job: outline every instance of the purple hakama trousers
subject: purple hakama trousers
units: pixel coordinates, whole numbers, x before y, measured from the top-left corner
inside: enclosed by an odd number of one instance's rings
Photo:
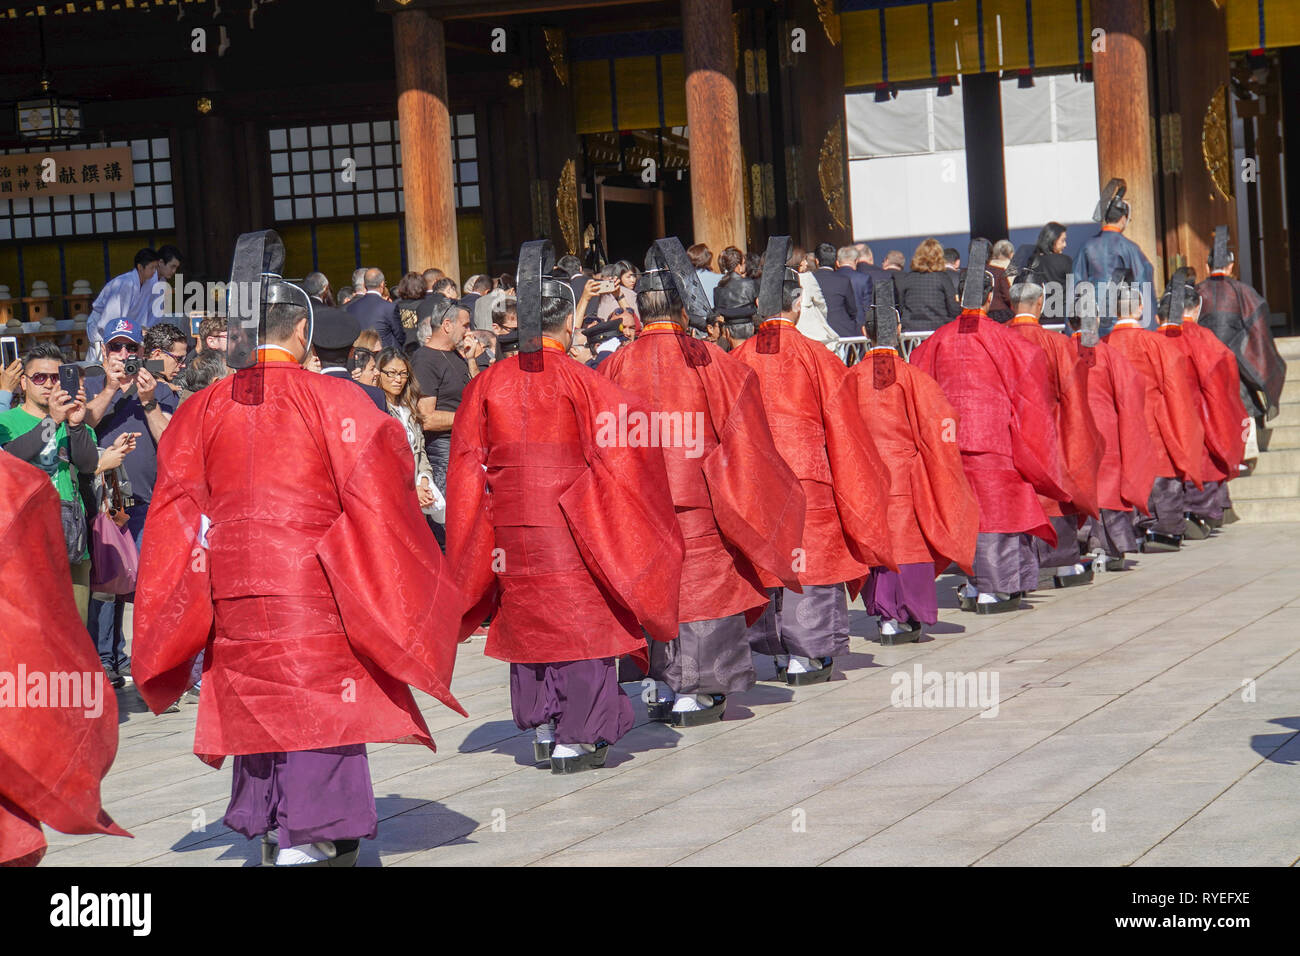
[[[234,757],[231,798],[224,820],[225,825],[251,839],[278,828],[280,847],[298,846],[325,841],[353,839],[374,839],[377,833],[377,814],[364,743],[316,750],[240,755]]]
[[[1148,504],[1148,510],[1151,516],[1136,516],[1136,525],[1142,532],[1151,531],[1161,534],[1182,536],[1185,528],[1185,495],[1183,482],[1175,478],[1157,477],[1153,485]]]
[[[1080,561],[1078,535],[1079,526],[1076,514],[1063,516],[1050,516],[1049,520],[1057,534],[1057,544],[1054,548],[1040,538],[1034,537],[1032,541],[1039,568],[1052,568],[1072,566]]]
[[[1184,508],[1187,513],[1202,518],[1222,519],[1225,505],[1223,500],[1227,498],[1227,482],[1212,481],[1205,483],[1203,490],[1197,490],[1192,482],[1184,483]],[[1226,505],[1230,507],[1230,498]]]
[[[555,740],[563,744],[616,742],[632,728],[635,719],[632,704],[618,683],[615,658],[606,658],[544,664],[514,663],[510,664],[510,686],[513,715],[517,726],[523,730],[532,729],[551,721],[555,721]]]
[[[849,643],[847,594],[843,584],[828,585],[805,585],[802,594],[781,587],[772,591],[773,599],[762,615],[747,632],[750,648],[755,652],[774,656],[791,654],[812,659],[834,657],[847,653]]]
[[[993,533],[979,532],[977,539],[971,582],[977,590],[983,593],[1000,592],[1004,593],[1029,592],[1037,588],[1039,566],[1034,544],[1035,539],[1025,533]]]
[[[879,616],[883,620],[932,624],[937,622],[937,597],[933,562],[902,564],[898,573],[884,568],[873,568],[863,593],[866,613]]]
[[[1102,509],[1100,519],[1089,518],[1079,532],[1081,546],[1092,552],[1101,550],[1110,558],[1122,558],[1125,553],[1137,553],[1140,549],[1134,530],[1134,512]]]
[[[650,640],[650,677],[664,681],[676,694],[717,694],[724,695],[743,692],[754,686],[756,677],[746,631],[744,614],[736,614],[725,618],[680,623],[678,638],[669,642]]]

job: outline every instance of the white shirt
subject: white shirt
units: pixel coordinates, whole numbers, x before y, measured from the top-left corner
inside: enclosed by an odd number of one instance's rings
[[[129,319],[141,330],[148,327],[153,317],[151,310],[155,280],[151,278],[141,284],[138,272],[133,267],[130,271],[114,278],[103,287],[93,302],[91,313],[87,320],[87,337],[92,344],[102,343],[104,330],[112,323],[121,318]]]

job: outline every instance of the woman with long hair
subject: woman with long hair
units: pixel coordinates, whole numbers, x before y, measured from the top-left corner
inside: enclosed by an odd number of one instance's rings
[[[1067,243],[1067,228],[1058,222],[1047,222],[1041,230],[1033,253],[1030,258],[1030,269],[1044,288],[1044,307],[1041,320],[1064,321],[1067,313],[1067,304],[1065,300],[1066,278],[1073,270],[1072,258],[1065,254]]]
[[[911,261],[911,271],[895,279],[903,331],[933,331],[960,314],[953,279],[948,271],[943,247],[935,238],[927,238],[916,248]]]
[[[402,348],[387,347],[379,353],[377,360],[379,388],[386,394],[388,411],[403,424],[414,461],[416,490],[421,509],[432,519],[441,523],[445,515],[445,500],[436,487],[431,466],[426,453],[422,419],[417,406],[422,395],[412,373],[409,359]]]
[[[352,352],[349,358],[348,369],[354,380],[366,386],[377,386],[379,376],[377,357],[383,347],[379,333],[371,329],[367,329],[360,332],[353,344]]]
[[[630,342],[640,330],[641,323],[637,311],[635,286],[639,273],[635,266],[626,260],[621,260],[606,266],[601,270],[600,277],[617,280],[617,285],[612,293],[602,294],[598,300],[596,314],[597,320],[603,322],[615,318],[619,318],[621,327],[630,331],[632,335],[624,334]]]

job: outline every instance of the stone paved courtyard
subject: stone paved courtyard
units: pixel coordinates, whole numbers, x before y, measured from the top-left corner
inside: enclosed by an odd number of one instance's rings
[[[830,683],[798,689],[767,681],[732,699],[723,723],[680,731],[646,721],[638,685],[624,685],[637,700],[638,726],[617,745],[605,770],[561,777],[532,766],[531,735],[518,732],[510,716],[506,665],[483,657],[481,639],[462,645],[452,689],[472,716],[465,720],[421,697],[439,752],[408,745],[372,746],[371,765],[381,823],[378,840],[364,845],[360,865],[614,864],[1293,865],[1300,854],[1300,524],[1235,525],[1210,541],[1189,542],[1181,554],[1140,556],[1132,571],[1100,575],[1091,587],[1035,592],[1019,614],[978,617],[956,611],[952,575],[940,580],[941,621],[923,643],[883,649],[859,602],[851,613],[852,649]],[[47,833],[51,846],[44,865],[244,866],[257,862],[258,846],[221,826],[231,775],[204,767],[191,752],[196,706],[155,718],[130,688],[118,693],[123,712],[118,759],[104,783],[105,807],[136,839]],[[896,683],[920,666],[922,673],[977,672],[998,682],[997,715],[982,717],[979,707],[894,707]],[[766,658],[759,677],[773,676]]]

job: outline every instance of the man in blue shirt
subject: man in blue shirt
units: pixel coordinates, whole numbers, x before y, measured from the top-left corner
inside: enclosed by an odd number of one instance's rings
[[[1151,263],[1137,244],[1123,235],[1129,221],[1131,207],[1123,198],[1124,189],[1123,180],[1113,180],[1104,191],[1095,219],[1102,222],[1101,232],[1085,241],[1075,256],[1073,275],[1076,284],[1075,297],[1081,293],[1083,284],[1088,284],[1089,290],[1083,294],[1093,294],[1102,320],[1100,334],[1106,336],[1117,319],[1108,293],[1109,283],[1117,268],[1125,269],[1138,288],[1144,289],[1154,280],[1154,271]],[[1150,303],[1157,298],[1153,294],[1143,292],[1144,307],[1143,326],[1149,328],[1154,327]],[[1073,310],[1073,302],[1066,305]]]
[[[127,528],[139,548],[147,510],[157,474],[157,444],[179,402],[174,391],[145,368],[144,338],[138,324],[123,317],[110,325],[105,334],[104,377],[85,380],[86,395],[93,395],[87,406],[86,422],[94,427],[101,448],[110,446],[122,433],[141,433],[133,453],[126,457],[124,466],[133,502],[126,509],[128,516]],[[102,661],[114,686],[123,686],[130,677],[130,660],[126,654],[122,624],[125,605],[134,595],[90,599],[89,628],[95,638]],[[140,362],[138,373],[127,376],[124,365],[129,358]],[[184,355],[184,344],[176,343],[170,351]],[[179,365],[174,354],[171,363],[164,360],[164,369]]]

